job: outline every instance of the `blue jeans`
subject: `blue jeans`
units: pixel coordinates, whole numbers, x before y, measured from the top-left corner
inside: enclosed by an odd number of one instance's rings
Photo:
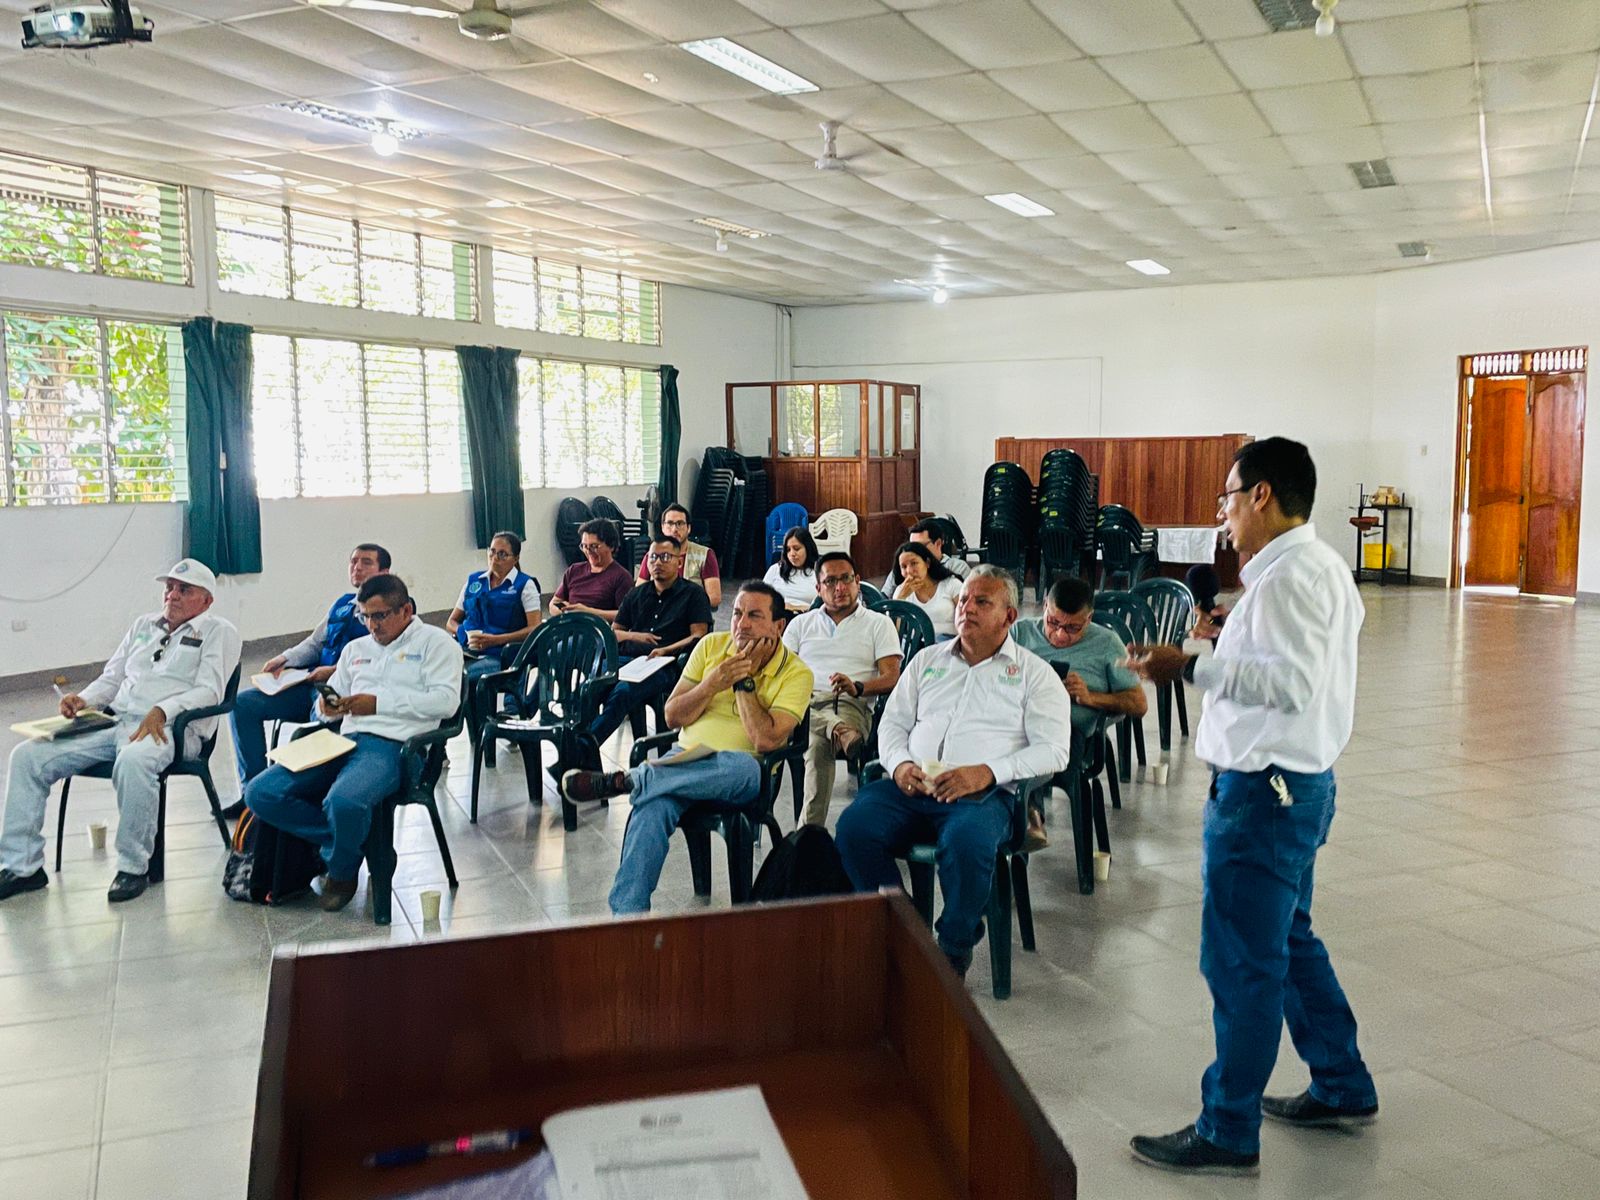
[[[997,789],[947,804],[926,796],[908,796],[890,779],[880,779],[862,788],[838,819],[835,838],[846,872],[858,891],[904,886],[897,860],[917,844],[936,844],[936,868],[944,905],[934,929],[940,949],[962,969],[971,962],[972,950],[981,935],[981,922],[990,894],[998,849],[1010,831],[1012,796]]]
[[[1203,829],[1201,971],[1211,990],[1217,1058],[1204,1074],[1198,1132],[1212,1143],[1238,1153],[1258,1153],[1262,1095],[1275,1063],[1282,1026],[1286,1020],[1295,1048],[1311,1070],[1310,1094],[1322,1103],[1346,1109],[1376,1105],[1375,1085],[1358,1051],[1356,1021],[1320,939],[1310,929],[1315,854],[1325,841],[1335,810],[1335,784],[1332,770],[1312,775],[1270,769],[1259,772],[1222,772],[1216,776],[1205,807]],[[1294,803],[1283,805],[1269,780],[1280,774]]]
[[[760,764],[753,754],[741,751],[721,751],[701,759],[679,765],[662,765],[661,761],[639,765],[629,773],[633,781],[632,809],[625,831],[619,866],[608,900],[614,914],[647,912],[666,858],[673,833],[684,810],[697,803],[713,802],[732,808],[746,807],[760,795]]]
[[[268,695],[256,689],[246,689],[238,693],[234,711],[229,716],[235,747],[237,768],[242,790],[253,779],[267,769],[266,723],[279,720],[300,724],[308,722],[317,695],[310,683],[302,683],[274,695]]]
[[[352,737],[357,747],[350,753],[317,767],[296,773],[275,765],[249,783],[244,798],[248,807],[271,826],[320,847],[329,878],[341,881],[354,880],[358,875],[374,809],[401,787],[401,742],[359,732]]]
[[[589,727],[597,744],[604,743],[634,712],[643,708],[659,697],[670,692],[675,684],[679,673],[675,666],[661,668],[641,682],[619,681],[609,693],[603,707]]]

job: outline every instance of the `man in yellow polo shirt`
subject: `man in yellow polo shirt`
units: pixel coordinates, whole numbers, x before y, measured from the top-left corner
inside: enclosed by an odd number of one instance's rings
[[[785,745],[812,699],[813,673],[780,642],[787,607],[779,591],[762,581],[746,582],[736,597],[730,632],[707,635],[696,646],[665,708],[667,724],[680,730],[680,754],[624,772],[568,771],[562,778],[563,794],[577,803],[628,793],[632,807],[609,904],[615,914],[647,912],[682,811],[696,803],[713,802],[737,809],[755,800],[761,787],[757,755]]]

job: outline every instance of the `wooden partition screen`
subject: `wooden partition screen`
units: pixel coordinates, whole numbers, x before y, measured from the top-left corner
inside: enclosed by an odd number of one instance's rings
[[[1131,509],[1144,525],[1213,525],[1216,521],[1216,497],[1222,490],[1236,450],[1254,438],[1243,433],[1200,437],[1098,438],[996,438],[995,461],[1013,461],[1023,466],[1037,483],[1042,458],[1050,449],[1070,448],[1083,457],[1090,471],[1099,476],[1099,503],[1116,503]]]

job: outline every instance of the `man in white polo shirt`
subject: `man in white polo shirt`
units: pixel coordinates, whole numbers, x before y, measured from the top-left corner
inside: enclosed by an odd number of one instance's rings
[[[0,842],[0,899],[45,887],[43,825],[51,784],[89,767],[110,761],[119,814],[116,842],[117,868],[107,899],[115,904],[133,899],[145,892],[158,823],[159,776],[179,751],[170,737],[173,720],[184,712],[219,705],[241,656],[241,638],[233,624],[210,612],[218,583],[211,570],[195,559],[184,559],[155,579],[163,584],[161,610],[136,619],[96,680],[79,692],[61,697],[60,715],[71,718],[85,709],[104,708],[116,717],[115,726],[52,741],[25,741],[12,752]],[[202,740],[214,732],[218,718],[206,718],[188,726],[183,754],[197,754]]]
[[[853,761],[865,746],[871,730],[873,697],[892,691],[899,677],[902,654],[897,632],[891,618],[860,605],[860,580],[850,554],[837,551],[821,555],[816,564],[817,589],[823,604],[790,619],[782,642],[808,666],[816,682],[810,706],[810,742],[804,786],[804,824],[825,825],[836,773],[835,756],[840,752]]]
[[[968,971],[992,884],[997,850],[1010,831],[1014,783],[1064,770],[1070,759],[1070,702],[1053,668],[1008,636],[1017,615],[1017,585],[1009,573],[982,564],[971,571],[956,607],[956,638],[924,649],[908,664],[885,709],[879,728],[879,759],[892,776],[866,785],[838,819],[835,836],[846,872],[858,891],[902,885],[897,859],[917,843],[937,843],[937,871],[945,905],[934,930],[939,945],[959,975]]]
[[[1203,822],[1201,970],[1212,992],[1216,1058],[1202,1078],[1202,1111],[1196,1122],[1171,1135],[1134,1137],[1131,1148],[1138,1159],[1171,1171],[1255,1175],[1259,1169],[1259,1127],[1263,1115],[1304,1128],[1341,1128],[1371,1123],[1379,1110],[1374,1082],[1358,1051],[1356,1019],[1310,920],[1314,863],[1335,812],[1333,765],[1352,733],[1357,667],[1357,640],[1365,612],[1348,566],[1309,523],[1316,485],[1316,469],[1304,444],[1272,437],[1240,448],[1217,504],[1234,547],[1253,556],[1240,572],[1246,590],[1219,634],[1214,655],[1197,659],[1172,646],[1132,648],[1134,669],[1158,684],[1186,676],[1206,694],[1195,750],[1215,771]],[[1264,1097],[1286,1021],[1295,1047],[1310,1069],[1310,1089],[1295,1097]],[[1195,635],[1216,636],[1213,624],[1202,614]]]
[[[325,911],[338,911],[353,898],[374,808],[400,787],[402,746],[409,737],[433,730],[455,713],[461,698],[463,652],[454,637],[419,620],[405,583],[392,573],[370,577],[357,593],[357,605],[368,634],[345,645],[329,683],[339,700],[322,699],[323,716],[341,719],[340,733],[356,742],[354,750],[325,764],[295,773],[276,765],[251,780],[244,797],[248,807],[271,826],[319,846],[327,869],[319,903]]]

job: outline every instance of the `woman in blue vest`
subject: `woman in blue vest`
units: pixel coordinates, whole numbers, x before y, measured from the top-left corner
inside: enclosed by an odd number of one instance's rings
[[[500,531],[492,537],[487,553],[487,569],[469,575],[445,626],[467,652],[467,721],[470,734],[475,739],[485,715],[475,703],[475,678],[513,664],[519,644],[533,633],[542,616],[541,590],[537,580],[520,569],[521,538],[509,531]]]

